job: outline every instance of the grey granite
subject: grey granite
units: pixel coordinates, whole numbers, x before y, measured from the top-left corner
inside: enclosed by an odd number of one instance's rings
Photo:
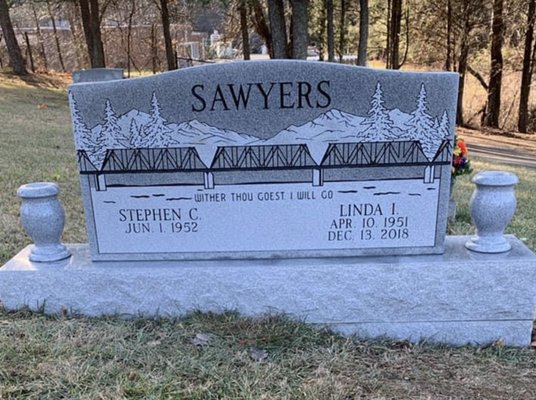
[[[333,331],[346,335],[355,335],[359,337],[376,338],[385,338],[407,340],[413,342],[446,343],[458,345],[470,344],[475,345],[483,345],[495,342],[499,340],[510,346],[526,347],[530,342],[530,337],[533,327],[533,320],[493,320],[489,321],[483,320],[477,321],[436,321],[381,323],[360,323],[338,324],[330,326]]]
[[[124,72],[122,68],[92,68],[94,69],[82,70],[78,70],[73,72],[72,77],[74,83],[81,83],[94,82],[115,80],[119,80],[123,79],[123,74]]]
[[[29,260],[37,262],[52,262],[64,259],[71,255],[65,246],[60,241],[64,226],[65,218],[65,213],[57,197],[59,192],[59,188],[57,184],[52,182],[36,182],[24,185],[18,188],[17,194],[22,200],[20,211],[21,217],[21,222],[25,230],[34,242],[29,255]]]
[[[442,253],[446,229],[458,74],[387,71],[324,63],[282,60],[266,62],[240,62],[190,68],[138,79],[72,84],[69,95],[91,253],[94,260],[134,260],[305,257]]]
[[[415,340],[428,338],[455,344],[484,343],[501,338],[509,345],[526,346],[530,343],[531,328],[536,309],[536,256],[520,241],[512,236],[506,236],[512,247],[511,252],[494,255],[471,252],[464,247],[467,236],[447,237],[444,255],[262,260],[91,262],[88,245],[69,245],[74,257],[66,261],[46,264],[29,262],[28,257],[29,248],[25,249],[0,269],[0,299],[6,309],[16,309],[26,305],[36,310],[42,305],[48,313],[56,313],[63,309],[86,315],[177,316],[196,310],[221,312],[230,309],[249,315],[259,315],[266,312],[282,312],[314,324],[326,324],[347,334],[355,333],[369,337],[384,335]]]
[[[510,250],[510,244],[503,235],[504,230],[511,220],[514,215],[517,203],[514,191],[515,186],[519,181],[518,177],[513,173],[505,171],[483,171],[474,176],[472,182],[477,186],[470,199],[470,207],[471,217],[476,229],[476,236],[472,237],[466,244],[467,248],[473,251],[484,253],[496,253],[505,252]]]

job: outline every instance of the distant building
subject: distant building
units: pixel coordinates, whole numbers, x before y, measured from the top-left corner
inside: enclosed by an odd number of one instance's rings
[[[210,45],[211,47],[215,47],[222,39],[222,35],[216,30],[214,30],[212,34],[210,36]]]

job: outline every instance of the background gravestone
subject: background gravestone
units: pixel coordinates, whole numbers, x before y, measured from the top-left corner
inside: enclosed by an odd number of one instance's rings
[[[271,61],[211,65],[131,80],[71,85],[69,94],[92,257],[101,260],[332,256],[442,253],[446,229],[458,74],[448,73],[416,73],[374,70],[330,64],[289,61]]]
[[[93,68],[91,69],[74,71],[72,75],[73,79],[73,83],[94,82],[102,81],[119,80],[123,79],[123,72],[124,72],[122,68]]]

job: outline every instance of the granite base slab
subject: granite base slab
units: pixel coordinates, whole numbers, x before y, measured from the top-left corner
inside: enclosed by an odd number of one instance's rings
[[[463,247],[469,236],[448,236],[445,244],[446,252],[442,255],[263,260],[92,262],[87,244],[72,244],[67,246],[73,255],[70,259],[53,263],[35,263],[28,260],[31,245],[24,249],[0,269],[0,300],[6,309],[12,310],[27,306],[34,310],[41,309],[50,314],[64,311],[91,316],[107,315],[138,316],[180,316],[195,310],[221,312],[227,310],[236,310],[245,315],[259,315],[267,312],[287,314],[313,324],[326,325],[345,334],[357,334],[364,337],[384,336],[415,341],[424,340],[454,344],[483,344],[502,339],[509,346],[529,346],[536,309],[536,255],[514,236],[507,237],[513,248],[509,253],[488,255],[471,252]]]

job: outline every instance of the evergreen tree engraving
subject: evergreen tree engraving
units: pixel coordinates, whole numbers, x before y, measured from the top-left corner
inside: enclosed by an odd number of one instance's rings
[[[421,86],[419,95],[417,99],[417,109],[411,113],[411,117],[406,124],[410,129],[409,136],[415,140],[419,140],[423,149],[424,154],[430,159],[432,159],[438,149],[441,142],[437,134],[437,129],[434,129],[434,118],[428,113],[427,102],[427,95],[424,83]]]
[[[95,167],[100,170],[102,168],[106,154],[107,148],[107,140],[106,136],[103,132],[103,128],[99,127],[100,129],[97,134],[95,140],[95,145],[93,151],[90,155],[90,158]]]
[[[69,91],[69,99],[71,106],[71,111],[74,131],[76,150],[85,150],[86,152],[90,152],[94,150],[95,144],[94,140],[93,140],[91,131],[86,125],[81,115],[76,101],[71,91]]]
[[[120,143],[120,139],[122,136],[121,129],[118,124],[118,119],[111,105],[111,102],[107,98],[105,105],[105,109],[104,124],[100,126],[100,129],[97,134],[95,140],[95,146],[93,154],[94,163],[97,168],[100,169],[104,162],[107,150],[110,150],[125,147]]]
[[[442,116],[439,125],[439,132],[441,139],[448,139],[450,135],[450,123],[447,112],[445,109]]]
[[[98,169],[100,169],[104,159],[104,155],[102,154],[100,149],[103,144],[99,137],[94,135],[91,129],[88,128],[81,115],[76,101],[71,91],[69,93],[69,98],[71,106],[71,111],[74,130],[75,142],[76,149],[85,151],[87,156],[92,164]]]
[[[140,134],[141,130],[137,123],[135,118],[132,118],[129,129],[128,142],[128,143],[127,147],[134,148],[140,147],[138,145],[138,143],[139,139],[140,141]]]
[[[104,141],[106,149],[115,149],[124,148],[127,143],[128,143],[128,139],[123,135],[121,128],[118,124],[118,118],[115,112],[112,107],[111,102],[107,98],[105,108],[105,121],[100,134],[104,136]]]
[[[151,103],[151,117],[147,125],[143,126],[141,130],[140,140],[138,142],[138,147],[151,148],[168,147],[175,143],[171,135],[174,132],[166,126],[166,120],[162,117],[159,103],[154,91],[153,93]]]
[[[369,127],[363,132],[366,134],[367,140],[374,141],[381,141],[387,139],[395,139],[393,132],[392,134],[394,123],[391,119],[388,111],[384,105],[383,94],[380,82],[377,82],[376,89],[371,99],[370,108],[368,112],[368,116],[361,124]]]

